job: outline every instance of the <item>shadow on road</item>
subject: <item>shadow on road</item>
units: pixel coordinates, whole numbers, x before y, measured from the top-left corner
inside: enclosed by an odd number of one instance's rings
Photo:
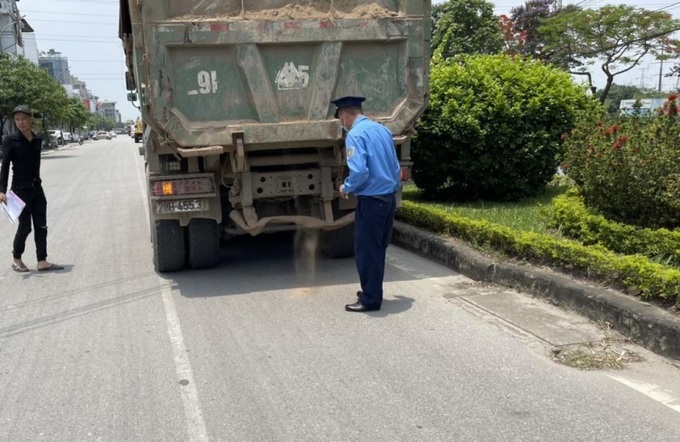
[[[42,156],[41,160],[62,159],[66,159],[75,157],[72,155],[67,155],[63,154],[53,153],[54,154],[44,155]]]
[[[411,308],[414,302],[413,298],[397,295],[392,297],[396,299],[384,299],[380,311],[370,312],[366,314],[375,317],[385,317],[391,315],[403,313]]]
[[[294,233],[263,234],[256,237],[239,237],[222,246],[220,261],[217,267],[205,270],[194,270],[186,269],[180,272],[160,274],[160,277],[173,284],[182,295],[189,298],[240,295],[248,294],[256,296],[260,292],[306,288],[324,289],[322,287],[359,283],[354,259],[332,259],[321,256],[318,250],[311,256],[304,257],[304,253],[296,252]],[[415,276],[388,263],[386,267],[385,281],[404,281],[449,276],[451,271],[444,268],[431,274]],[[385,306],[385,313],[393,313],[410,307],[409,298],[404,298],[398,301],[389,301]]]

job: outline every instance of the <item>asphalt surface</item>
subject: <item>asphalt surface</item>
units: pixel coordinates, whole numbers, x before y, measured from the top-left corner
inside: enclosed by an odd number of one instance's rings
[[[0,219],[0,253],[6,255],[6,265],[0,265],[0,440],[7,441],[490,441],[548,440],[559,441],[676,441],[680,408],[680,379],[676,365],[650,354],[644,362],[622,371],[580,371],[560,365],[546,356],[550,342],[530,319],[491,301],[523,296],[500,287],[477,288],[468,278],[398,247],[389,247],[383,311],[366,314],[346,313],[343,308],[359,289],[353,260],[297,259],[291,234],[242,238],[223,246],[219,268],[159,275],[153,271],[143,180],[143,163],[131,138],[123,137],[60,148],[43,156],[42,174],[48,200],[50,260],[66,266],[63,272],[19,274],[10,269],[11,243],[15,227]],[[551,333],[583,328],[582,319],[532,302],[542,321],[556,324]],[[24,261],[35,270],[31,235]]]

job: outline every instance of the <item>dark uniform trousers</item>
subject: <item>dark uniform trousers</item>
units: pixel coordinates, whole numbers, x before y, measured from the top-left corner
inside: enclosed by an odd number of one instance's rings
[[[31,232],[31,220],[35,231],[34,235],[36,246],[36,255],[38,261],[43,261],[47,259],[47,201],[42,187],[39,183],[29,187],[13,188],[14,193],[26,203],[26,205],[19,218],[19,225],[14,239],[13,248],[13,257],[20,260],[24,252],[27,238]]]
[[[359,196],[355,213],[355,256],[362,292],[359,300],[366,307],[380,307],[383,297],[383,284],[386,254],[386,250],[390,241],[396,208],[396,198],[394,194],[379,196]]]

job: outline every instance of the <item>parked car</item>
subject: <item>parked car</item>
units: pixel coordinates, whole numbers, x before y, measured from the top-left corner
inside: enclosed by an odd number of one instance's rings
[[[42,148],[45,149],[58,148],[59,144],[59,143],[55,135],[49,134],[48,135],[48,136],[43,138],[42,143]]]
[[[66,144],[66,143],[63,132],[60,130],[49,130],[48,133],[50,137],[55,139],[58,145],[62,145]]]

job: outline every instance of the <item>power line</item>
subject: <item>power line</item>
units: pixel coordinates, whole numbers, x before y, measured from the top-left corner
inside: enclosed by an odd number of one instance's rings
[[[69,57],[69,62],[90,63],[123,63],[123,60],[94,60],[74,59],[70,59]]]
[[[657,9],[657,11],[667,10],[669,9],[673,9],[673,7],[680,5],[680,2],[677,2],[670,5]]]
[[[84,22],[86,21],[75,21],[59,20],[59,23],[83,24],[87,25],[108,26],[118,26],[118,24],[116,23],[88,22],[90,21]],[[33,21],[42,22],[48,22],[53,23],[56,21],[53,19],[36,19],[32,18],[28,21],[35,22]]]
[[[40,33],[39,36],[42,37],[52,37],[75,38],[80,38],[95,39],[114,40],[119,41],[119,39],[115,37],[111,37],[91,35],[81,35],[59,34],[46,34]]]
[[[110,19],[111,15],[109,14],[95,14],[85,13],[65,12],[59,12],[60,15],[65,15],[84,16],[88,16],[93,17],[91,16],[102,17],[109,17]],[[30,14],[54,14],[54,12],[48,11],[36,11],[21,9],[22,14],[23,13]]]
[[[69,3],[76,2],[74,3],[79,3],[86,2],[91,4],[95,3],[96,4],[115,4],[120,3],[116,0],[42,0],[45,1],[58,2]]]
[[[93,40],[71,39],[45,38],[47,39],[39,39],[42,41],[55,42],[74,42],[87,43],[108,44],[113,44],[120,45],[121,43],[122,42],[111,41]]]

